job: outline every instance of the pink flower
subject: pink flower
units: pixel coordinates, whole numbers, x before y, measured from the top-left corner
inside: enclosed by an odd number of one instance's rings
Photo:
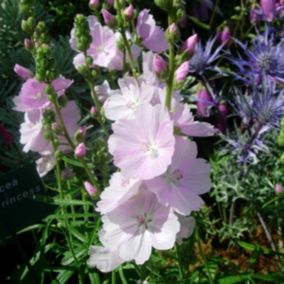
[[[176,147],[172,162],[164,174],[146,182],[148,189],[156,194],[159,201],[163,204],[168,205],[181,215],[189,215],[194,210],[199,210],[204,201],[198,196],[210,190],[210,167],[205,160],[196,158],[197,154],[197,148],[196,143],[192,142],[185,138],[179,137],[176,140]]]
[[[120,88],[120,94],[114,94],[109,97],[105,102],[103,107],[105,112],[106,117],[111,120],[117,120],[126,118],[127,119],[134,118],[135,110],[140,106],[146,103],[150,103],[153,96],[154,91],[154,87],[150,85],[146,84],[142,79],[139,83],[135,78],[129,77],[128,78],[120,79],[118,80],[118,84]]]
[[[179,83],[185,80],[189,72],[189,64],[186,60],[186,62],[182,63],[177,69],[175,72],[175,79],[177,83]]]
[[[122,170],[122,174],[130,178],[138,178],[147,180],[164,173],[171,161],[174,150],[175,140],[173,133],[173,124],[166,109],[161,105],[152,106],[147,104],[145,104],[137,109],[134,119],[128,119],[119,120],[112,125],[113,133],[108,140],[109,151],[113,156],[114,160],[114,164]]]
[[[198,36],[199,35],[195,34],[193,35],[188,38],[187,39],[183,44],[182,46],[182,50],[184,50],[188,52],[188,54],[192,55],[193,51],[194,52],[196,44],[197,44],[198,40]]]
[[[156,195],[150,192],[142,186],[138,193],[122,204],[119,207],[102,217],[103,225],[102,231],[100,235],[100,240],[105,247],[112,251],[116,251],[120,258],[125,261],[135,260],[136,264],[142,264],[150,258],[152,247],[159,250],[166,250],[172,248],[174,245],[177,233],[180,229],[180,225],[176,216],[169,208],[157,202]]]
[[[15,110],[21,112],[31,111],[46,108],[50,103],[47,95],[45,91],[47,84],[43,82],[40,82],[33,78],[31,78],[24,83],[18,96],[14,98]],[[67,88],[69,88],[74,81],[70,80],[60,77],[52,81],[52,85],[56,92],[57,92],[58,96],[63,95]]]
[[[90,0],[89,3],[89,7],[93,9],[96,9],[99,5],[100,3],[99,2],[101,1],[97,0]]]
[[[153,51],[153,52],[157,52],[159,53],[164,51],[168,49],[168,44],[165,38],[165,35],[163,30],[158,26],[156,26],[156,23],[153,17],[149,12],[149,10],[145,9],[140,12],[138,16],[136,29],[138,34],[142,39],[142,42],[145,47]]]
[[[102,272],[105,273],[111,272],[121,265],[124,261],[119,257],[116,251],[110,251],[109,249],[99,246],[91,246],[89,250],[89,258],[87,262],[88,266],[93,267],[91,268],[96,268]]]
[[[154,54],[153,59],[153,69],[157,74],[161,74],[162,72],[166,71],[168,63],[167,65],[167,63],[162,57],[157,54]]]
[[[14,68],[14,72],[21,78],[25,80],[30,79],[33,77],[33,73],[28,69],[18,64],[15,64]]]
[[[89,16],[88,20],[92,41],[88,50],[87,49],[87,53],[93,60],[93,64],[102,67],[117,70],[122,70],[123,53],[117,48],[117,38],[118,34],[115,34],[110,28],[106,26],[102,26],[95,16]],[[85,65],[85,58],[83,54],[79,53],[74,59],[74,64],[78,70],[80,65]],[[71,32],[70,46],[75,50],[77,50],[75,35],[75,31],[74,28]]]
[[[128,179],[123,176],[120,172],[115,172],[112,176],[110,180],[110,185],[102,192],[100,196],[101,200],[97,204],[96,210],[102,214],[105,214],[110,212],[116,208],[121,204],[137,193],[141,185],[141,181],[137,179]]]
[[[52,154],[52,148],[50,143],[51,142],[44,138],[44,131],[42,123],[42,112],[37,110],[34,111],[25,113],[25,120],[20,126],[20,144],[24,144],[23,151],[25,152],[32,151],[40,153],[43,156],[47,156]]]
[[[276,194],[280,194],[284,193],[284,189],[282,185],[280,184],[276,184],[274,189]]]
[[[85,189],[89,195],[91,197],[95,196],[97,190],[95,186],[93,186],[90,182],[86,181],[84,181],[84,184],[83,182]]]
[[[74,152],[75,157],[80,158],[86,157],[85,156],[87,152],[87,149],[84,143],[81,143],[77,145]]]
[[[195,121],[192,113],[187,105],[180,103],[175,100],[173,100],[172,115],[172,119],[173,117],[175,127],[180,128],[181,132],[189,136],[198,137],[204,137],[211,136],[215,135],[218,131],[218,130],[214,128],[211,124],[204,122]]]
[[[273,21],[274,17],[275,19],[276,11],[276,1],[274,0],[261,0],[260,2],[262,10],[264,15],[268,22],[269,21]]]
[[[103,102],[109,97],[113,95],[117,95],[121,94],[120,90],[115,90],[111,89],[108,81],[106,79],[102,84],[95,86],[95,91],[97,95],[99,100]]]

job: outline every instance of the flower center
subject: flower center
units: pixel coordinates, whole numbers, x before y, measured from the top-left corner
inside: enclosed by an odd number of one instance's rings
[[[157,144],[153,141],[151,142],[149,142],[144,145],[144,148],[145,152],[151,156],[151,158],[158,158],[159,156],[159,148]]]
[[[174,185],[175,185],[182,179],[183,179],[184,176],[182,170],[178,169],[176,169],[173,171],[172,172],[170,168],[169,168],[165,174],[164,175],[165,180],[166,178],[167,183]]]
[[[270,53],[266,52],[260,54],[257,59],[258,65],[260,69],[266,71],[270,71],[274,64],[276,67],[277,62]]]
[[[145,230],[149,227],[150,223],[152,220],[150,216],[146,213],[143,214],[145,215],[136,216],[136,218],[137,224],[140,229],[144,229]]]

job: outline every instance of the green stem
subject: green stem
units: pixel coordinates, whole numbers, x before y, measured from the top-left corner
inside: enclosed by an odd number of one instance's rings
[[[199,228],[197,226],[196,229],[196,237],[198,244],[198,246],[201,258],[204,266],[206,270],[208,279],[210,284],[214,284],[209,268],[207,264],[207,261],[203,252],[202,246],[201,244],[199,232]]]
[[[219,3],[219,0],[217,0],[214,6],[211,17],[209,22],[209,26],[211,27],[215,18],[215,17]]]
[[[128,283],[124,275],[122,266],[120,266],[119,269],[119,273],[120,279],[122,283],[123,284],[128,284]]]
[[[125,30],[124,25],[125,20],[123,19],[121,3],[120,4],[120,0],[115,0],[115,5],[118,17],[118,21],[120,26],[120,30],[122,37],[122,39],[126,48],[127,53],[128,55],[129,63],[131,70],[132,73],[135,78],[137,78],[137,73],[135,67],[133,58],[131,50],[131,48],[127,39]]]
[[[171,102],[173,87],[174,80],[175,66],[175,62],[174,43],[171,41],[169,41],[169,75],[167,80],[166,99],[166,106],[170,112],[171,109]],[[168,20],[168,26],[170,26],[173,22],[172,18],[169,15]]]
[[[181,259],[180,258],[179,250],[177,245],[175,245],[175,251],[178,265],[179,275],[181,281],[183,282],[185,281],[185,277],[183,269],[180,262]]]
[[[112,272],[111,284],[116,284],[116,273],[117,272],[113,271]]]

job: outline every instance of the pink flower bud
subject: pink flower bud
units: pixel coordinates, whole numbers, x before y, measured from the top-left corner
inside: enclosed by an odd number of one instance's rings
[[[84,143],[81,143],[77,145],[74,152],[75,156],[75,157],[80,158],[81,158],[85,157],[87,150],[87,149]]]
[[[280,194],[284,193],[284,189],[282,185],[280,184],[276,184],[274,190],[275,188],[275,192],[276,194]]]
[[[32,72],[28,69],[18,64],[15,64],[14,68],[14,72],[21,78],[25,80],[32,78],[33,76]]]
[[[231,37],[231,32],[229,27],[227,26],[225,26],[223,30],[220,33],[219,31],[218,38],[219,42],[223,44],[227,44],[229,41]]]
[[[106,25],[110,25],[109,26],[114,24],[115,20],[114,16],[108,11],[106,9],[102,9],[102,14],[104,21]]]
[[[163,72],[167,69],[167,62],[160,56],[158,54],[154,54],[153,59],[153,69],[157,74],[161,74]]]
[[[24,38],[24,46],[26,49],[30,49],[32,46],[32,41],[31,40],[26,38],[25,40]]]
[[[273,21],[274,17],[275,19],[276,11],[276,1],[274,0],[261,0],[260,2],[263,13],[267,21]]]
[[[85,189],[87,192],[91,197],[95,196],[97,190],[96,187],[93,186],[90,182],[86,181],[85,180],[84,185]]]
[[[176,24],[174,23],[173,23],[168,27],[167,32],[167,38],[170,40],[175,41],[179,39],[180,35],[179,29],[178,28]]]
[[[99,5],[99,0],[90,0],[89,3],[89,7],[93,9],[96,9]]]
[[[189,64],[186,60],[186,62],[182,63],[175,72],[175,79],[177,83],[179,83],[185,80],[189,72]]]
[[[51,124],[51,129],[56,132],[57,131],[59,130],[59,126],[58,123],[54,122]]]
[[[196,44],[197,44],[198,40],[198,36],[199,35],[195,34],[191,36],[183,43],[182,48],[182,50],[186,50],[190,55],[194,52]]]
[[[227,104],[224,102],[220,102],[218,106],[218,110],[217,123],[216,127],[222,132],[225,133],[228,126],[227,123],[227,119],[229,112]]]
[[[197,98],[197,114],[202,117],[208,117],[210,114],[210,109],[214,104],[214,102],[211,96],[206,89],[202,89],[198,91]]]
[[[97,113],[97,108],[94,106],[92,106],[90,110],[90,113],[91,117],[95,118],[95,117]]]
[[[124,9],[124,14],[126,19],[131,20],[133,18],[134,14],[134,7],[131,3],[129,6]]]
[[[112,6],[114,4],[114,0],[108,0],[106,1],[109,6]]]

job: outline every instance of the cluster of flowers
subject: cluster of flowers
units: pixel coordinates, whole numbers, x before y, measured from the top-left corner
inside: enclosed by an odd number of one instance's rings
[[[143,74],[137,78],[128,77],[118,80],[120,89],[111,91],[112,95],[108,97],[104,103],[104,110],[107,118],[114,121],[112,127],[113,133],[108,140],[109,152],[113,155],[114,163],[120,170],[112,175],[109,185],[100,196],[101,200],[97,203],[97,211],[102,214],[103,226],[100,233],[100,240],[104,247],[95,246],[91,248],[89,264],[97,267],[105,272],[112,270],[123,262],[133,260],[138,264],[144,263],[150,256],[152,247],[159,250],[169,249],[173,247],[176,239],[187,237],[190,232],[188,225],[193,222],[192,217],[187,217],[192,211],[199,210],[203,202],[199,195],[209,191],[210,187],[210,166],[202,159],[197,158],[197,145],[185,136],[214,136],[215,130],[210,124],[195,121],[187,105],[183,104],[177,92],[172,100],[172,111],[168,111],[165,105],[166,89],[164,84],[159,81],[153,68],[154,55],[149,52],[143,54]]]
[[[76,25],[71,33],[70,46],[79,53],[74,58],[74,65],[79,71],[85,68],[105,68],[111,70],[122,70],[126,62],[137,65],[143,47],[150,50],[142,54],[142,74],[138,75],[133,71],[133,78],[127,74],[117,82],[120,89],[112,90],[107,81],[94,88],[103,106],[103,112],[106,118],[112,121],[112,132],[108,141],[108,149],[113,158],[113,163],[119,169],[110,178],[109,186],[101,193],[96,209],[102,216],[102,228],[98,236],[103,246],[91,246],[89,264],[105,272],[111,271],[124,262],[133,260],[138,264],[142,264],[150,258],[152,248],[163,250],[172,248],[176,241],[187,237],[193,232],[194,220],[190,215],[192,211],[199,210],[204,203],[200,195],[210,190],[210,167],[205,160],[197,157],[197,144],[187,137],[204,137],[214,135],[217,131],[209,123],[195,121],[188,105],[184,104],[178,90],[168,92],[168,86],[162,79],[168,68],[168,62],[159,54],[169,48],[165,33],[156,23],[149,10],[142,10],[137,17],[136,30],[139,40],[135,42],[129,37],[124,44],[128,44],[129,50],[127,56],[118,46],[122,36],[128,36],[126,32],[116,32],[110,28],[114,23],[114,16],[104,9],[102,15],[107,26],[103,26],[95,16],[88,16],[87,22],[89,34],[80,42],[77,38],[86,36],[76,31]],[[19,95],[14,100],[16,111],[25,112],[25,121],[21,126],[21,142],[24,146],[24,151],[36,151],[43,157],[37,162],[42,176],[53,167],[55,162],[50,141],[44,137],[44,119],[49,110],[55,114],[51,130],[57,130],[63,121],[70,137],[74,137],[80,115],[75,103],[71,100],[62,108],[60,118],[46,93],[46,84],[35,79],[30,70],[16,64],[15,70],[19,76],[25,80]],[[211,56],[213,41],[203,48],[195,34],[181,45],[180,52],[186,55],[174,72],[172,80],[177,87],[185,80],[189,72],[201,74],[218,56],[220,48]],[[59,98],[72,83],[72,82],[60,76],[51,83]],[[75,156],[83,156],[87,153],[84,144],[79,144],[75,150]],[[133,18],[134,8],[130,5],[123,11],[124,17]],[[65,138],[61,137],[59,151],[71,151],[66,145]],[[167,32],[175,37],[177,33],[177,26],[172,23]],[[81,43],[85,40],[90,43],[85,53]],[[42,166],[43,159],[49,161],[48,166]],[[92,7],[98,5],[98,1],[90,1]],[[89,190],[95,191],[93,187]]]
[[[38,153],[41,157],[36,161],[37,165],[37,169],[41,177],[45,175],[55,167],[55,161],[54,152],[50,140],[46,139],[45,117],[49,114],[54,115],[54,108],[48,97],[46,90],[46,83],[38,81],[30,70],[20,65],[16,64],[14,70],[18,75],[21,78],[25,81],[18,96],[14,98],[15,110],[24,113],[24,121],[20,127],[20,142],[24,144],[23,151],[26,152],[32,151]],[[80,120],[80,112],[75,102],[70,100],[61,110],[61,114],[67,131],[71,138],[73,137],[78,128],[77,122]],[[58,97],[63,96],[65,92],[71,85],[73,81],[60,77],[52,81],[52,85],[58,96]],[[64,152],[71,152],[71,148],[67,145],[65,137],[61,136],[58,141],[61,145],[60,150]],[[58,117],[54,117],[52,125],[52,130],[57,131],[61,123]]]

